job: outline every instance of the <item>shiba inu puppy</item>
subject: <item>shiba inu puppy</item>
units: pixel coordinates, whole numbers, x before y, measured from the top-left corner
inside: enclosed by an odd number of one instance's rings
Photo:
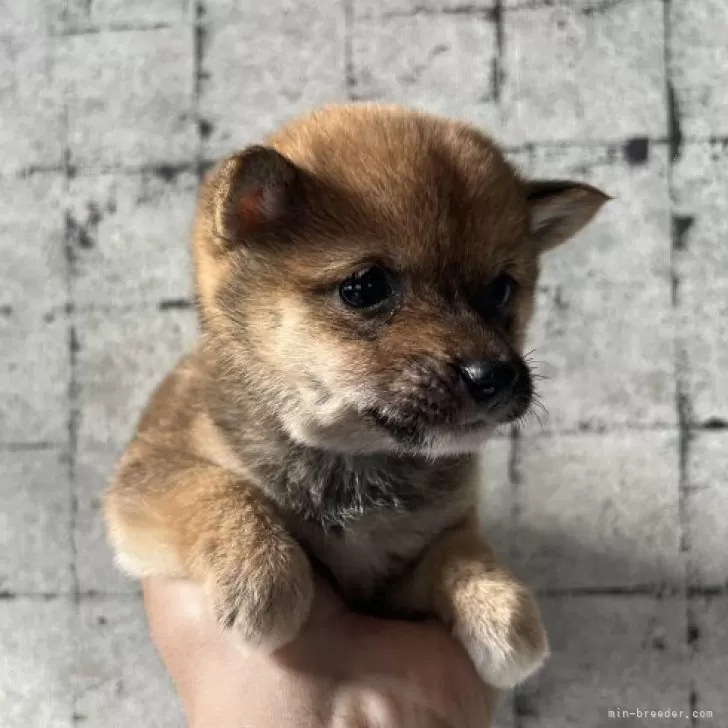
[[[609,198],[592,186],[568,181],[530,181],[519,176],[490,139],[469,125],[392,106],[354,104],[323,108],[216,166],[202,187],[193,241],[201,341],[158,387],[119,466],[105,503],[109,532],[120,566],[134,576],[181,575],[201,581],[222,627],[236,630],[244,641],[272,650],[292,639],[307,618],[313,597],[313,568],[324,572],[353,606],[401,615],[422,614],[438,617],[464,645],[483,679],[496,687],[509,687],[532,675],[548,654],[547,640],[533,595],[500,564],[482,536],[475,517],[475,454],[495,428],[525,416],[533,400],[533,378],[522,352],[542,254],[577,233]]]

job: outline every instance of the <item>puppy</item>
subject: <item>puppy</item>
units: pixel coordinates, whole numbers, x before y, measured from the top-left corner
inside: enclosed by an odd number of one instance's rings
[[[236,630],[245,642],[272,650],[294,638],[309,614],[313,595],[312,566],[328,575],[352,606],[398,615],[421,614],[437,616],[464,645],[483,679],[496,687],[511,687],[533,674],[548,654],[547,640],[533,595],[496,561],[475,520],[475,453],[496,427],[522,419],[532,403],[533,381],[521,354],[532,308],[541,254],[579,232],[608,198],[592,186],[566,181],[533,182],[522,179],[488,138],[468,125],[392,106],[345,105],[328,107],[290,124],[265,142],[232,156],[212,171],[201,190],[194,235],[197,296],[202,335],[200,343],[158,387],[118,468],[104,503],[109,532],[120,566],[133,576],[178,575],[201,581],[222,627]]]

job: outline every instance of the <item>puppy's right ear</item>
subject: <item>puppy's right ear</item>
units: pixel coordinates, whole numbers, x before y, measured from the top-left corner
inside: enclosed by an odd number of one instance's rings
[[[590,185],[573,181],[551,180],[546,181],[538,180],[529,182],[527,186],[527,196],[530,217],[531,235],[542,253],[559,245],[575,235],[591,220],[605,203],[612,198],[600,190]]]
[[[282,220],[290,209],[302,181],[302,173],[293,163],[273,149],[263,146],[252,146],[225,161],[213,176],[212,183],[214,190],[213,200],[215,235],[231,244],[242,242],[255,234],[271,228]]]

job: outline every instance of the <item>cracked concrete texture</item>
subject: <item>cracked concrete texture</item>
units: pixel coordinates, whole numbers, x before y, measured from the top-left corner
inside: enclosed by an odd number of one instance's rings
[[[105,540],[98,502],[106,479],[152,387],[195,336],[186,241],[200,166],[259,137],[290,116],[326,101],[367,98],[401,102],[470,120],[491,131],[525,173],[574,177],[597,184],[615,197],[596,223],[576,241],[547,258],[531,338],[549,416],[487,446],[480,506],[487,532],[507,563],[540,591],[555,654],[544,673],[500,702],[497,726],[519,728],[641,726],[639,716],[610,719],[608,710],[667,709],[685,712],[674,726],[728,725],[727,662],[728,575],[725,479],[728,447],[728,254],[726,250],[728,131],[726,105],[728,5],[722,0],[273,0],[0,0],[0,400],[0,724],[4,728],[183,724],[171,688],[147,639],[136,585],[115,572]],[[690,717],[691,710],[713,711],[713,720]]]

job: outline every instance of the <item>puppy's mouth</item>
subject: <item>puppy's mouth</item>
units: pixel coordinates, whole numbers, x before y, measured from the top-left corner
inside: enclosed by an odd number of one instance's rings
[[[396,441],[409,446],[414,447],[421,446],[425,441],[425,431],[416,419],[400,417],[372,408],[364,412],[364,418],[371,424],[390,435]]]
[[[529,391],[516,394],[508,401],[484,410],[476,410],[468,413],[459,418],[447,418],[440,422],[434,421],[428,416],[419,417],[416,413],[399,413],[390,409],[386,411],[373,408],[368,409],[364,414],[365,419],[381,430],[385,431],[398,442],[413,447],[422,446],[432,435],[445,434],[455,438],[459,436],[464,437],[480,431],[484,433],[496,427],[520,420],[527,414],[531,406],[532,394],[529,386]]]

